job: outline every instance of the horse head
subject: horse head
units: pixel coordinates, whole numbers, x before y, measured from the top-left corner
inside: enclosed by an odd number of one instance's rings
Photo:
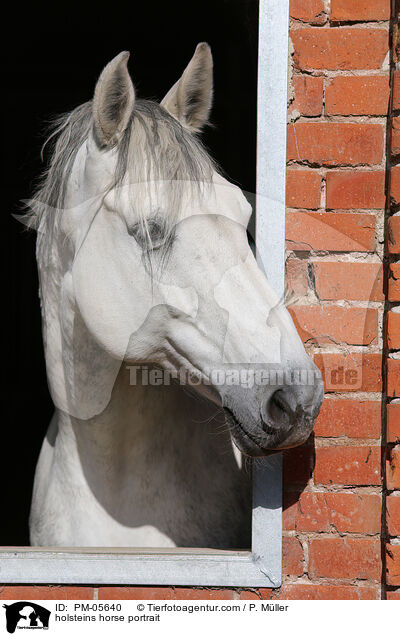
[[[208,121],[212,98],[212,57],[207,43],[197,47],[192,60],[161,103],[137,99],[127,67],[129,53],[121,53],[105,67],[97,83],[92,101],[82,105],[62,121],[48,177],[37,198],[40,203],[37,218],[39,230],[38,257],[42,281],[47,280],[45,295],[57,295],[62,307],[61,327],[54,327],[44,299],[45,340],[48,366],[67,366],[70,359],[58,353],[79,327],[85,334],[75,360],[87,359],[94,347],[117,365],[122,362],[138,367],[144,363],[172,374],[224,408],[232,439],[243,454],[261,456],[303,443],[310,435],[324,395],[320,373],[307,355],[289,313],[258,266],[245,234],[252,208],[240,189],[221,176],[196,135]],[[92,362],[90,371],[95,377],[106,365]],[[63,401],[56,381],[52,386],[55,403]],[[94,342],[92,349],[85,348],[88,341]],[[57,248],[51,238],[57,237]]]

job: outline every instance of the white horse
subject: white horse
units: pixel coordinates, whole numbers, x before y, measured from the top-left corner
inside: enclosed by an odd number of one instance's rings
[[[250,475],[241,466],[231,442],[247,456],[257,457],[305,442],[310,434],[323,397],[321,376],[305,351],[289,315],[257,265],[247,241],[246,228],[252,208],[240,190],[222,177],[194,134],[206,123],[212,100],[212,56],[207,44],[201,43],[181,77],[160,104],[137,99],[127,68],[128,53],[122,52],[105,67],[97,83],[93,99],[63,118],[54,134],[56,142],[48,171],[32,203],[31,223],[38,229],[37,249],[45,351],[49,385],[56,410],[42,448],[36,472],[30,521],[31,544],[51,546],[222,547],[249,547],[250,538]]]

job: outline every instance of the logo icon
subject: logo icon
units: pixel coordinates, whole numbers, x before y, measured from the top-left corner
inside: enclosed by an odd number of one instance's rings
[[[26,601],[22,601],[9,604],[4,604],[3,606],[6,611],[6,625],[8,633],[13,634],[16,629],[48,629],[49,620],[51,612],[47,609],[35,603]]]

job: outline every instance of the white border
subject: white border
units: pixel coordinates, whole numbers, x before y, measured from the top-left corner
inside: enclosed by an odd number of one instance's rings
[[[252,552],[247,552],[175,549],[162,551],[118,550],[4,548],[0,549],[0,583],[114,584],[276,587],[281,584],[281,454],[254,463],[253,487]],[[289,0],[260,0],[259,11],[258,121],[257,160],[256,236],[259,265],[266,265],[269,280],[279,294],[283,294],[284,284],[285,197],[288,36]]]

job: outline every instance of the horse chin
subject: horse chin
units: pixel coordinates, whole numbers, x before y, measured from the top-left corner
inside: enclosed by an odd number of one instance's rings
[[[273,440],[267,438],[271,437],[262,432],[250,431],[247,426],[240,422],[233,412],[228,408],[224,406],[225,418],[231,434],[232,439],[235,445],[239,450],[243,454],[250,457],[264,457],[279,451],[277,451],[269,447],[269,445],[273,446]]]
[[[292,434],[287,440],[282,439],[282,434],[275,430],[267,431],[260,427],[249,429],[249,427],[242,423],[229,408],[224,407],[225,417],[234,443],[241,453],[250,457],[266,457],[300,445],[306,442],[312,431],[313,423],[303,430],[303,433],[294,439]]]

